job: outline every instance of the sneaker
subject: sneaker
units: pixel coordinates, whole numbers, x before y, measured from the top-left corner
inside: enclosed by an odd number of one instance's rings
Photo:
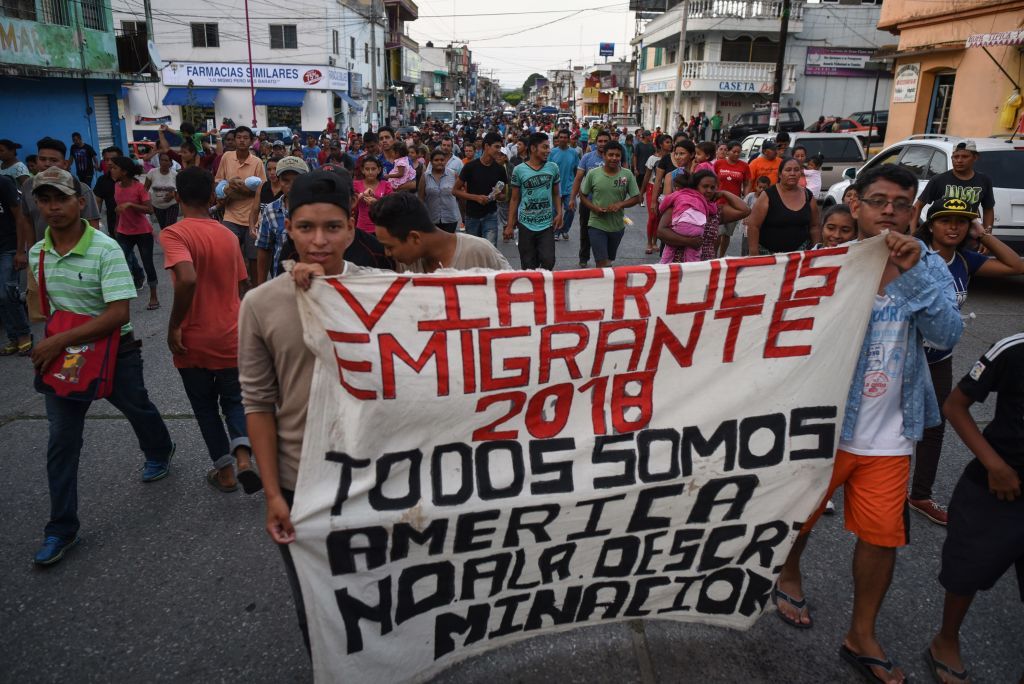
[[[47,536],[42,545],[34,556],[33,561],[36,565],[43,566],[48,566],[58,563],[64,556],[66,551],[78,543],[79,537],[76,535],[73,539],[66,541],[56,536]]]
[[[939,525],[947,526],[948,516],[946,508],[941,506],[931,499],[908,499],[909,505],[911,509],[923,515],[932,522]]]
[[[162,462],[146,460],[142,475],[142,481],[145,483],[155,482],[166,477],[169,473],[170,464],[175,452],[176,445],[172,442],[172,449],[166,461]]]

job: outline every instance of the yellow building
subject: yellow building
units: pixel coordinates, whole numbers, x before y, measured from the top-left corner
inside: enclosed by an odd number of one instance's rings
[[[887,145],[916,133],[948,133],[953,135],[983,137],[1008,134],[1016,127],[1024,108],[1006,113],[1004,105],[1018,90],[1024,74],[1021,51],[1024,40],[1024,0],[886,0],[882,6],[878,28],[897,34],[899,41],[895,54],[895,75],[886,136]]]

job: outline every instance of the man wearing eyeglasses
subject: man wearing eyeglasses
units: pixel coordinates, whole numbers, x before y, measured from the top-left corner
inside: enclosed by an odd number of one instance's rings
[[[874,634],[876,619],[893,575],[897,548],[907,544],[906,492],[910,469],[910,456],[925,427],[938,424],[940,414],[922,346],[925,340],[941,348],[952,348],[962,331],[952,279],[942,258],[905,233],[913,215],[917,179],[904,168],[885,164],[862,175],[856,183],[859,198],[851,204],[861,240],[889,231],[885,239],[891,255],[884,270],[849,393],[839,445],[827,494],[801,531],[779,577],[772,597],[782,620],[797,628],[809,628],[813,625],[803,588],[799,562],[811,530],[836,488],[844,486],[845,527],[857,536],[853,562],[854,596],[851,622],[840,650],[840,656],[867,678],[891,684],[907,681],[904,673],[888,656]]]

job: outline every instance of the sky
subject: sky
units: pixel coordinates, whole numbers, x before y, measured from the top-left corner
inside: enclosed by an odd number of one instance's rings
[[[531,73],[543,73],[550,69],[567,68],[571,59],[573,65],[589,65],[605,61],[598,53],[598,42],[615,43],[614,61],[631,57],[630,41],[635,33],[634,14],[628,11],[628,2],[609,0],[520,0],[500,3],[489,0],[416,0],[420,18],[408,24],[409,35],[423,46],[430,39],[437,48],[450,43],[467,44],[472,52],[472,61],[478,63],[481,75],[498,77],[503,88],[519,88]]]

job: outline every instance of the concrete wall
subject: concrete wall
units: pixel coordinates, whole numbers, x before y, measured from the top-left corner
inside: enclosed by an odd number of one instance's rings
[[[19,155],[21,159],[36,152],[36,141],[47,136],[63,140],[70,148],[72,131],[82,133],[83,139],[99,152],[101,145],[97,134],[95,118],[87,109],[92,107],[93,97],[107,97],[110,106],[114,139],[114,144],[124,147],[127,139],[124,123],[118,116],[117,98],[121,96],[121,82],[108,80],[45,78],[39,79],[0,77],[0,90],[3,94],[4,107],[0,107],[0,130],[8,137],[24,146]]]
[[[921,64],[921,74],[916,102],[891,104],[886,140],[887,145],[911,134],[925,132],[937,73],[956,73],[947,131],[953,135],[982,137],[1008,134],[1012,129],[1001,126],[1000,115],[1003,105],[1013,90],[1013,85],[981,48],[962,48],[968,36],[1011,29],[1024,23],[1024,12],[1019,3],[985,8],[979,2],[965,2],[950,6],[943,3],[903,2],[892,0],[886,4],[886,20],[899,29],[899,52],[921,52],[897,59],[897,64]],[[994,59],[1019,83],[1024,77],[1024,62],[1017,46],[996,46],[988,48]],[[903,22],[915,19],[913,28],[905,28]]]

